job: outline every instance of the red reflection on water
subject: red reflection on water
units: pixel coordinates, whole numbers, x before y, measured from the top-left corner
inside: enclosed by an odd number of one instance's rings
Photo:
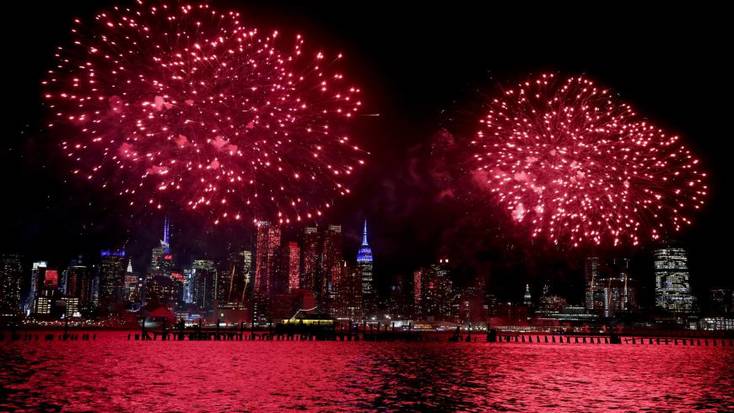
[[[0,411],[15,409],[90,411],[273,411],[293,410],[352,411],[375,410],[549,411],[734,410],[734,350],[730,347],[688,347],[668,345],[574,345],[455,343],[270,342],[129,342],[119,333],[104,333],[94,342],[4,342],[0,344]]]

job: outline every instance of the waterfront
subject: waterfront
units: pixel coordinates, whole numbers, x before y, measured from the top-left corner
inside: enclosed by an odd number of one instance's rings
[[[588,345],[459,343],[231,341],[127,341],[126,333],[101,331],[93,341],[5,341],[0,344],[0,411],[245,411],[319,410],[324,411],[402,410],[515,411],[734,411],[734,350],[730,347],[654,345]]]

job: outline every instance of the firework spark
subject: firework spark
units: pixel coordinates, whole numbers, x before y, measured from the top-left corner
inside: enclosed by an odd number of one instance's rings
[[[300,34],[291,42],[281,41],[277,31],[266,34],[241,23],[239,12],[215,10],[205,3],[194,5],[138,2],[135,6],[99,13],[89,26],[75,19],[71,44],[56,51],[57,63],[43,82],[44,98],[52,114],[51,127],[64,137],[61,145],[74,174],[117,192],[132,205],[141,204],[158,209],[179,206],[208,213],[216,223],[226,219],[270,219],[285,223],[315,218],[329,208],[334,198],[349,194],[349,180],[367,153],[349,140],[351,121],[362,105],[359,88],[349,83],[336,68],[342,54],[329,57],[321,51],[306,51]]]
[[[693,212],[702,206],[707,195],[706,173],[702,171],[699,161],[677,136],[672,136],[640,117],[629,105],[622,103],[609,91],[582,76],[561,79],[552,74],[544,74],[520,84],[490,102],[488,114],[480,120],[481,126],[474,141],[473,170],[477,179],[491,191],[501,207],[506,210],[515,222],[527,225],[533,237],[544,237],[558,245],[636,245],[645,240],[653,240],[669,236],[691,222]]]

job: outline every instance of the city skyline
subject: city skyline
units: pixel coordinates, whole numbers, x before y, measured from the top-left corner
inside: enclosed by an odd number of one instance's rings
[[[294,0],[34,0],[9,3],[3,23],[4,103],[0,159],[0,411],[314,411],[561,412],[658,411],[734,411],[734,278],[729,270],[734,204],[729,130],[734,89],[731,12],[725,3],[523,2],[429,2]]]
[[[584,59],[576,59],[558,46],[552,52],[520,40],[518,44],[531,49],[537,57],[517,59],[527,54],[514,47],[501,47],[492,54],[476,53],[477,39],[501,32],[503,26],[467,25],[445,34],[446,42],[461,45],[456,50],[440,46],[436,52],[448,59],[435,67],[422,58],[405,67],[393,67],[389,62],[404,51],[392,38],[409,8],[397,7],[377,40],[367,37],[363,20],[350,29],[339,22],[344,10],[317,5],[299,8],[303,15],[293,21],[311,27],[310,18],[319,21],[317,35],[340,34],[335,49],[351,43],[366,47],[353,57],[357,74],[372,73],[362,79],[372,91],[368,112],[381,115],[360,120],[364,133],[371,137],[371,158],[352,195],[340,200],[320,224],[340,223],[350,241],[348,248],[358,248],[360,220],[370,219],[375,246],[376,274],[407,274],[447,253],[466,267],[457,274],[459,283],[469,282],[474,275],[492,270],[496,279],[509,279],[508,294],[531,280],[541,282],[547,268],[559,268],[550,277],[559,278],[568,273],[569,288],[578,294],[583,288],[569,284],[583,277],[583,259],[590,252],[584,248],[559,250],[543,243],[527,241],[525,235],[505,215],[472,194],[459,195],[445,166],[453,161],[434,156],[455,140],[464,139],[473,131],[474,120],[465,113],[481,113],[479,100],[500,85],[511,85],[527,73],[542,70],[587,74],[618,91],[620,95],[681,136],[699,153],[712,178],[711,196],[693,226],[676,237],[689,248],[691,270],[699,275],[692,286],[703,289],[732,282],[717,267],[717,258],[726,255],[725,243],[717,241],[721,228],[731,227],[730,201],[724,194],[732,178],[717,132],[724,105],[701,106],[693,102],[717,102],[721,94],[716,87],[698,87],[676,79],[689,78],[713,83],[725,78],[727,62],[699,67],[692,58],[681,63],[667,54],[671,45],[688,42],[654,42],[661,50],[648,56],[646,46],[630,41],[651,31],[641,19],[632,21],[627,43],[629,53],[620,60],[599,51]],[[33,70],[18,72],[10,92],[18,114],[5,124],[8,149],[2,152],[4,185],[20,197],[8,206],[8,219],[2,222],[2,250],[60,262],[80,253],[93,254],[100,247],[112,248],[130,240],[130,252],[136,263],[147,259],[149,244],[158,241],[157,222],[167,213],[179,224],[179,237],[191,245],[179,245],[183,256],[200,254],[201,250],[222,255],[227,243],[251,239],[254,229],[250,224],[211,227],[210,222],[177,210],[153,211],[130,209],[106,192],[89,191],[83,183],[68,180],[43,127],[44,111],[38,102],[38,78],[51,60],[56,39],[65,32],[73,16],[89,16],[105,4],[80,3],[71,8],[51,5],[41,10],[20,8],[18,22],[48,31],[49,37],[32,39],[34,54],[19,50]],[[289,5],[277,2],[248,9],[252,18],[271,24]],[[698,35],[718,45],[717,27],[713,26]],[[507,246],[514,251],[533,252],[534,262],[525,261],[523,253],[505,254]],[[401,103],[389,100],[388,86],[399,91]],[[598,38],[599,46],[617,41],[611,35]],[[704,52],[682,45],[694,57]],[[469,76],[456,76],[466,67],[471,67]],[[446,83],[430,82],[446,73]],[[432,13],[426,21],[440,20],[440,14]],[[624,250],[621,255],[635,255],[635,251]],[[471,211],[487,211],[481,218]],[[647,254],[654,246],[643,244]],[[424,43],[410,37],[424,50]],[[682,35],[667,31],[675,39]],[[448,64],[453,58],[460,64]]]
[[[583,294],[574,296],[563,293],[558,284],[549,279],[525,283],[522,295],[498,296],[486,277],[479,277],[464,285],[455,283],[453,273],[456,269],[449,257],[443,257],[430,265],[417,268],[411,274],[389,276],[389,290],[376,289],[367,221],[363,222],[359,252],[350,257],[343,252],[344,240],[341,225],[306,226],[300,234],[282,234],[280,226],[263,221],[257,224],[256,243],[248,249],[231,247],[226,257],[217,258],[198,256],[186,262],[175,263],[176,245],[171,236],[171,220],[164,216],[158,245],[150,249],[150,260],[136,270],[124,248],[100,250],[97,257],[76,256],[66,265],[34,260],[31,267],[23,266],[23,256],[2,253],[2,305],[5,315],[23,313],[31,317],[83,319],[91,313],[124,318],[125,313],[135,314],[161,306],[188,321],[193,315],[207,319],[221,315],[228,322],[244,320],[256,313],[258,322],[275,322],[305,309],[356,320],[367,317],[458,322],[462,320],[481,322],[507,311],[511,320],[524,314],[544,319],[589,322],[670,314],[681,322],[690,316],[705,315],[702,322],[715,323],[710,316],[730,314],[734,290],[720,286],[697,292],[692,290],[686,249],[676,245],[665,245],[654,250],[651,256],[653,263],[647,274],[632,269],[628,257],[595,255],[584,258]],[[711,329],[714,324],[702,324]]]

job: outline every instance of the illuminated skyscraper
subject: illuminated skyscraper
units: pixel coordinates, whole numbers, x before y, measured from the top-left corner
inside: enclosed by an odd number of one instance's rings
[[[347,265],[346,261],[342,260],[340,274],[335,285],[336,292],[332,310],[332,315],[339,318],[344,318],[354,320],[359,320],[363,318],[362,281],[360,274],[356,269]]]
[[[302,255],[301,280],[301,288],[314,292],[316,289],[316,282],[319,277],[320,260],[319,245],[319,236],[317,227],[306,227],[304,231]]]
[[[320,275],[318,284],[319,290],[317,296],[320,308],[325,312],[329,311],[330,306],[335,294],[334,286],[337,282],[342,270],[341,262],[343,258],[342,250],[343,238],[342,240],[341,226],[335,225],[329,225],[323,236],[323,245],[320,263]]]
[[[216,294],[216,284],[217,272],[214,262],[210,260],[194,260],[192,267],[191,280],[191,301],[199,307],[199,309],[208,311],[214,309]]]
[[[83,307],[91,303],[92,299],[92,275],[89,267],[85,265],[81,256],[76,259],[72,260],[69,266],[64,272],[64,293],[66,297],[71,297],[78,298],[79,306]]]
[[[585,264],[585,308],[588,310],[592,310],[595,308],[594,293],[596,290],[596,283],[599,278],[599,269],[600,263],[599,257],[587,257]]]
[[[296,242],[289,242],[287,249],[287,263],[288,285],[288,291],[291,292],[300,288],[300,248]]]
[[[165,216],[162,235],[159,246],[152,249],[151,256],[151,275],[155,275],[170,276],[173,264],[173,256],[171,248],[170,231],[170,220]]]
[[[447,320],[451,318],[452,314],[455,295],[453,291],[453,284],[449,276],[447,259],[440,259],[438,264],[434,264],[427,268],[420,269],[414,273],[414,283],[418,281],[420,298],[417,304],[418,312],[421,317],[430,320]],[[414,294],[417,292],[414,284]]]
[[[685,249],[681,248],[668,247],[654,250],[654,267],[656,283],[655,291],[656,301],[656,306],[661,309],[675,313],[688,313],[693,311],[695,303],[695,299],[691,292],[689,281],[689,273],[687,263],[687,255]]]
[[[126,254],[124,249],[118,250],[105,250],[101,251],[101,260],[99,272],[100,305],[108,310],[117,310],[121,309],[124,299],[124,279],[127,266]]]
[[[587,257],[585,265],[585,308],[605,317],[612,317],[621,312],[629,312],[637,309],[637,283],[630,277],[630,261],[626,258],[618,258],[603,260],[598,257]]]
[[[128,259],[124,280],[124,299],[126,303],[134,305],[141,303],[141,294],[143,281],[140,276],[133,271],[131,259]]]
[[[367,223],[365,219],[364,223],[362,243],[358,251],[356,259],[357,263],[357,268],[362,284],[362,288],[363,310],[366,316],[372,314],[375,310],[376,297],[373,279],[373,260],[372,251],[368,243],[367,232]]]
[[[5,315],[13,315],[18,313],[21,309],[21,293],[23,273],[22,268],[21,256],[16,254],[4,254],[0,260],[0,316]]]
[[[425,270],[423,268],[419,268],[413,272],[413,306],[414,316],[419,318],[422,314],[421,309],[422,292],[423,290],[422,286],[423,280],[423,274]]]
[[[274,272],[277,270],[277,258],[281,236],[279,227],[271,224],[266,221],[260,221],[257,225],[257,229],[255,271],[255,289],[256,293],[264,297],[268,297],[272,292]]]
[[[47,267],[47,261],[38,261],[32,263],[31,279],[30,281],[29,292],[25,302],[25,311],[28,313],[32,312],[34,308],[36,300],[42,288]]]

